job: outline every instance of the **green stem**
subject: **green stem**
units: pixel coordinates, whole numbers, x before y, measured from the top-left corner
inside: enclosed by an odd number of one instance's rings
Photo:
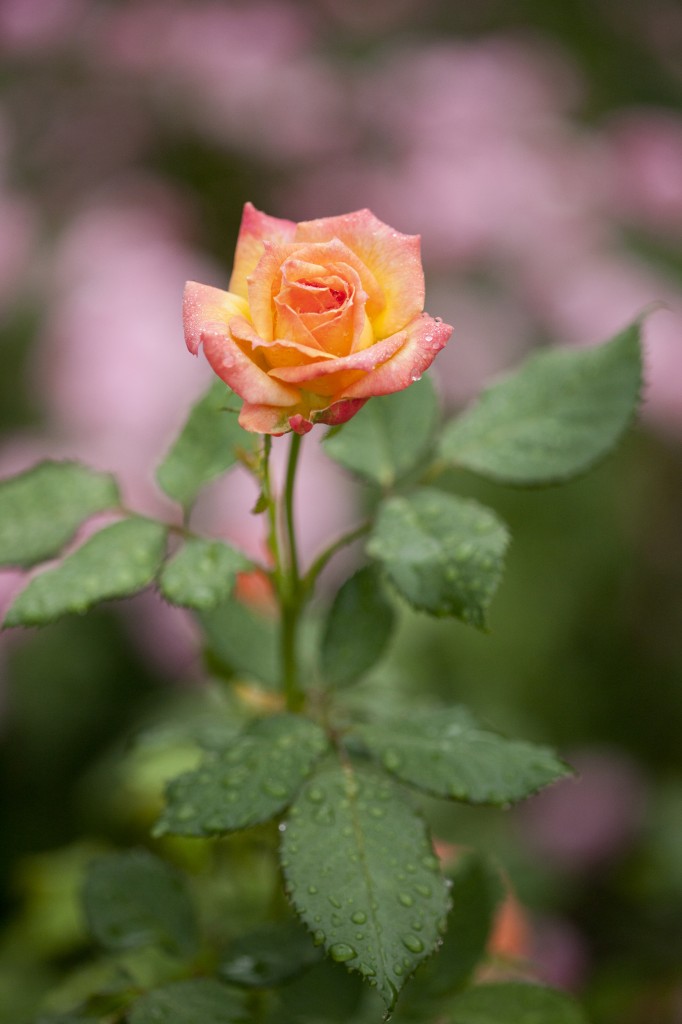
[[[279,593],[281,612],[281,634],[282,680],[287,709],[296,713],[302,708],[304,701],[304,694],[300,684],[298,665],[298,633],[303,602],[293,507],[295,480],[302,437],[294,432],[291,439],[283,502],[287,555],[287,563],[282,572]]]
[[[368,520],[339,538],[320,554],[302,579],[302,588],[304,599],[311,595],[318,577],[322,571],[337,552],[368,533],[372,525],[372,521]]]
[[[302,436],[296,433],[292,433],[285,487],[285,512],[287,537],[289,552],[289,565],[290,581],[296,589],[299,583],[299,576],[298,557],[293,508],[294,487]]]

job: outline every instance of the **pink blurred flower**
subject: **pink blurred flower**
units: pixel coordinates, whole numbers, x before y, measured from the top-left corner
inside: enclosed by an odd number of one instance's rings
[[[585,939],[578,929],[568,920],[558,917],[547,917],[533,920],[530,959],[539,979],[545,984],[565,990],[579,990],[586,979],[589,967],[589,953]]]
[[[0,49],[17,53],[32,52],[49,48],[64,42],[69,36],[86,9],[87,0],[0,0]]]
[[[65,450],[98,467],[119,473],[123,481],[127,499],[142,511],[154,512],[166,506],[152,482],[152,469],[179,428],[187,408],[207,383],[208,370],[200,365],[188,365],[183,355],[180,298],[187,273],[202,273],[214,278],[218,275],[182,241],[181,212],[164,192],[142,190],[136,200],[120,198],[86,209],[74,220],[54,254],[55,297],[43,342],[34,355],[34,387]],[[164,369],[162,383],[157,369],[162,363]]]
[[[524,840],[535,853],[561,870],[577,872],[593,869],[621,854],[635,838],[641,826],[646,802],[646,788],[641,775],[632,760],[615,751],[586,750],[567,757],[578,773],[576,778],[561,781],[534,798],[519,810]]]
[[[617,215],[625,220],[636,220],[665,235],[682,230],[682,117],[660,109],[638,109],[618,114],[609,128],[608,134],[612,152],[612,179],[614,183],[614,208]]]
[[[338,150],[350,130],[341,87],[329,63],[314,56],[311,45],[310,21],[294,4],[263,2],[246,7],[226,6],[209,0],[191,5],[147,0],[123,10],[113,10],[101,24],[98,37],[93,41],[94,52],[106,62],[142,75],[176,118],[188,119],[222,143],[241,146],[253,153],[276,158],[280,162]]]

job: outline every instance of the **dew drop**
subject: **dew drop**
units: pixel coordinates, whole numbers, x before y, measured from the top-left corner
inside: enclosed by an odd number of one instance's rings
[[[267,781],[263,784],[263,789],[266,794],[277,798],[281,798],[287,796],[287,788],[280,783]]]
[[[424,945],[421,939],[414,935],[408,933],[408,934],[401,936],[401,940],[406,948],[411,952],[416,954],[422,952],[424,949]]]
[[[313,934],[313,942],[315,946],[319,946],[323,944],[325,940],[326,936],[324,931],[318,928]]]
[[[393,971],[396,976],[402,976],[404,972],[403,966],[399,963],[395,963],[393,966]]]
[[[376,819],[384,818],[385,814],[385,809],[375,805],[374,805],[369,808],[369,812],[370,816]]]
[[[318,889],[317,886],[313,885],[309,885],[308,888],[308,892],[310,895],[314,895],[318,893]]]
[[[409,893],[401,892],[398,897],[400,904],[405,907],[409,907],[413,906],[414,902],[413,897]]]
[[[418,884],[414,886],[418,893],[425,898],[429,898],[432,894],[432,888],[425,884]]]
[[[356,924],[364,924],[367,919],[367,915],[363,911],[359,910],[351,914],[351,921]]]
[[[357,956],[356,950],[351,946],[345,943],[335,943],[330,947],[329,952],[332,959],[337,962],[342,963],[350,960]]]
[[[342,904],[337,898],[332,895],[329,895],[328,898],[329,903],[334,907],[341,910]]]
[[[395,751],[389,749],[384,752],[382,760],[387,770],[392,771],[400,767],[402,759]]]
[[[322,803],[325,798],[325,794],[323,790],[318,787],[313,786],[307,790],[306,795],[308,800],[313,803]]]
[[[333,808],[329,806],[320,806],[315,812],[313,816],[315,821],[319,824],[330,825],[334,823],[335,817]]]

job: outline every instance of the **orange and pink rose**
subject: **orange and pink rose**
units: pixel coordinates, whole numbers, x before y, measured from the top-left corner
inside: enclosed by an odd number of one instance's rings
[[[200,344],[215,373],[244,401],[239,421],[246,430],[262,433],[308,432],[314,423],[339,424],[351,418],[370,397],[398,392],[417,380],[449,339],[453,328],[423,312],[424,285],[419,236],[403,235],[383,223],[368,210],[298,223],[269,216],[245,204],[229,291],[191,282],[186,285],[184,308],[185,337],[189,350],[196,354]]]

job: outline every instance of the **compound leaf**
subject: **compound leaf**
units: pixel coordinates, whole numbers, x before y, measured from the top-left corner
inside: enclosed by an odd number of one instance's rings
[[[426,377],[421,381],[398,393],[372,399],[341,430],[332,432],[325,441],[325,450],[335,461],[372,483],[382,487],[390,487],[399,479],[418,465],[431,441],[438,417],[438,405],[431,381]]]
[[[298,921],[272,922],[239,937],[230,945],[229,958],[223,961],[219,968],[219,974],[224,980],[245,988],[268,988],[280,985],[294,977],[321,960],[322,955],[320,949],[314,946],[308,933]]]
[[[337,593],[326,620],[320,651],[320,667],[324,680],[331,685],[342,686],[354,681],[370,669],[380,657],[385,649],[393,630],[395,618],[393,608],[384,595],[379,576],[374,565],[362,569],[345,582]]]
[[[120,499],[117,486],[113,477],[108,474],[96,472],[77,462],[62,462],[46,461],[21,474],[0,482],[0,565],[26,568],[57,555],[71,539],[80,525],[93,514],[118,507]]]
[[[536,1024],[589,1024],[578,1004],[567,994],[545,987],[527,983],[508,982],[475,986],[455,997],[449,1005],[446,1021],[450,1024]]]
[[[200,610],[214,607],[229,596],[234,586],[237,573],[251,567],[251,563],[242,553],[221,541],[190,537],[173,557],[165,565],[159,577],[159,587],[163,596],[171,603]]]
[[[213,608],[200,612],[199,619],[206,636],[208,653],[224,671],[257,679],[269,686],[276,686],[279,681],[280,668],[278,659],[277,624],[275,620],[250,609],[246,605],[232,597]]]
[[[426,984],[429,992],[435,995],[455,991],[463,985],[484,956],[497,911],[504,894],[504,889],[499,874],[488,859],[477,853],[470,852],[461,855],[450,877],[452,885],[450,892],[452,908],[448,916],[447,932],[437,956],[427,963],[422,979]]]
[[[308,780],[291,808],[282,841],[281,859],[290,898],[318,945],[323,945],[332,959],[363,975],[378,991],[389,1010],[394,1006],[400,989],[419,963],[429,956],[439,942],[448,907],[447,890],[423,823],[389,779],[371,768],[345,763],[330,762]]]
[[[508,529],[492,511],[471,500],[461,498],[430,488],[422,488],[406,496],[391,497],[382,503],[367,549],[369,555],[379,561],[398,590],[414,607],[436,616],[453,615],[480,629],[486,628],[486,612],[502,575],[504,553],[508,543]]]
[[[251,1018],[246,1010],[244,998],[242,994],[213,979],[202,978],[175,982],[147,993],[136,1001],[129,1014],[129,1024],[198,1024],[238,1024]]]
[[[315,762],[327,748],[327,739],[323,731],[310,720],[301,716],[282,714],[258,720],[226,749],[209,753],[197,770],[180,775],[168,784],[166,792],[167,805],[155,829],[155,835],[171,834],[193,836],[208,836],[237,830],[271,819],[289,804]]]
[[[255,451],[256,436],[244,430],[239,426],[236,412],[225,407],[240,402],[221,380],[215,380],[203,397],[194,405],[182,430],[157,470],[157,481],[166,494],[187,508],[192,505],[202,487],[232,466],[237,460],[240,448],[251,453]]]
[[[162,524],[138,517],[131,517],[104,528],[89,539],[59,565],[35,576],[18,596],[8,611],[4,626],[42,625],[68,613],[75,612],[82,613],[97,602],[107,599],[129,596],[144,588],[153,581],[165,552],[166,530]]]
[[[385,769],[404,781],[437,796],[473,803],[505,804],[525,798],[552,782],[571,774],[570,768],[545,747],[521,741],[507,739],[481,727],[467,710],[462,708],[444,708],[413,712],[409,717],[355,726],[354,732],[380,760]]]
[[[101,857],[92,863],[87,873],[83,894],[86,917],[93,937],[105,947],[115,951],[126,950],[148,945],[158,945],[169,952],[188,957],[197,949],[197,933],[194,912],[184,877],[169,864],[145,850],[133,850]]]
[[[446,460],[503,483],[522,485],[547,484],[564,480],[584,471],[613,448],[633,418],[640,395],[642,380],[640,325],[638,321],[606,344],[584,349],[556,349],[535,354],[517,371],[484,391],[472,408],[446,426],[442,436],[440,454]]]

